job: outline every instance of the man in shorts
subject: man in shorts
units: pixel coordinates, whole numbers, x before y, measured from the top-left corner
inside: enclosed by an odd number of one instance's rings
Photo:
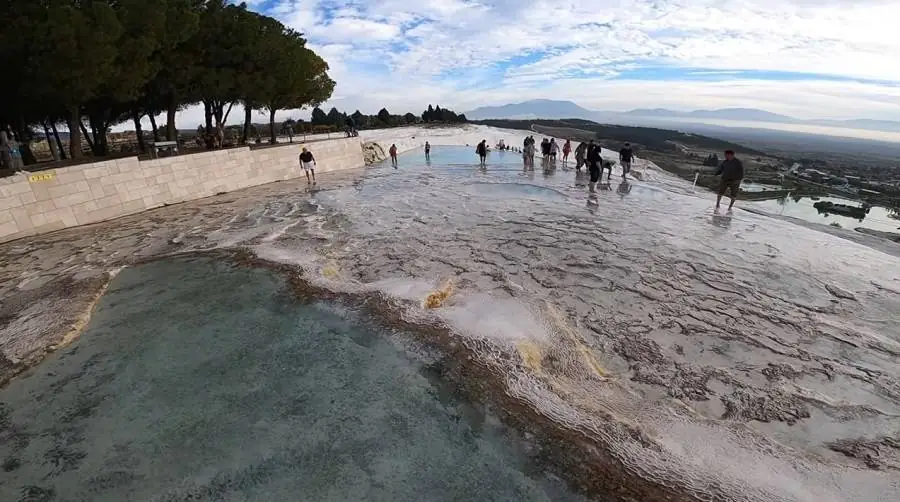
[[[715,174],[722,176],[718,192],[715,209],[717,212],[720,207],[720,202],[723,195],[728,191],[731,200],[727,211],[731,211],[739,192],[742,179],[744,175],[744,171],[743,166],[740,160],[736,158],[733,150],[725,150],[725,160],[721,163]]]
[[[300,166],[304,169],[309,183],[315,184],[316,182],[314,169],[316,164],[313,154],[304,147],[303,147],[300,155],[299,156]]]

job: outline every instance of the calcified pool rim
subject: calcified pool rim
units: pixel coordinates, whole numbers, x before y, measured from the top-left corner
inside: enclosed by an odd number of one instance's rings
[[[416,342],[441,354],[442,380],[453,386],[464,400],[485,405],[509,427],[523,438],[539,444],[540,454],[534,460],[562,478],[574,489],[592,499],[605,501],[686,502],[722,499],[723,494],[697,493],[678,483],[663,484],[643,476],[618,459],[600,437],[583,428],[572,427],[547,415],[527,400],[511,393],[503,367],[488,363],[479,353],[481,343],[464,340],[449,327],[439,321],[427,322],[421,318],[411,319],[403,313],[406,307],[421,307],[389,297],[378,291],[356,292],[342,292],[323,287],[307,280],[302,267],[262,259],[247,248],[195,251],[150,257],[134,262],[132,267],[165,260],[199,258],[213,259],[239,267],[262,268],[278,274],[286,281],[295,300],[302,303],[331,302],[355,305],[374,325],[414,335]],[[624,436],[640,437],[641,431],[612,420],[607,424]],[[524,363],[508,357],[503,363],[517,365]],[[482,347],[493,352],[494,347]]]

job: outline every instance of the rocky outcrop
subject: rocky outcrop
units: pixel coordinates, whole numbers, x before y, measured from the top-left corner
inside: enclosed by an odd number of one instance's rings
[[[375,142],[366,142],[362,144],[364,161],[367,166],[378,162],[384,161],[387,157],[387,156],[382,146]]]

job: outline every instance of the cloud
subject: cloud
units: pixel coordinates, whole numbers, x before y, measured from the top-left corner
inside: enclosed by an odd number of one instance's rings
[[[304,34],[310,46],[328,61],[337,86],[328,106],[374,113],[384,105],[394,113],[419,112],[431,102],[462,111],[479,106],[539,98],[571,99],[588,108],[619,110],[641,107],[698,108],[755,107],[805,118],[840,118],[863,117],[900,120],[900,36],[893,36],[900,13],[900,2],[885,0],[510,0],[253,0],[248,7],[278,18]],[[203,112],[187,110],[184,121],[199,123]],[[308,112],[280,112],[279,116],[308,116]],[[238,123],[243,116],[235,110],[231,122]]]

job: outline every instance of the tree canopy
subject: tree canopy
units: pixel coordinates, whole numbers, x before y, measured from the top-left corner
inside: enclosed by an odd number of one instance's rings
[[[361,129],[410,125],[424,122],[433,123],[457,123],[466,122],[465,115],[457,114],[451,110],[435,108],[430,105],[420,116],[409,112],[402,115],[393,115],[385,108],[380,109],[376,115],[366,115],[357,110],[349,115],[357,129]],[[342,112],[333,107],[328,113],[317,107],[312,110],[311,121],[312,126],[329,126],[341,129],[346,127],[348,116],[347,112]]]
[[[166,113],[165,137],[176,141],[175,115],[185,107],[202,103],[206,114],[205,133],[219,138],[206,144],[221,145],[225,122],[234,103],[243,103],[248,110],[266,110],[270,117],[270,141],[275,140],[274,112],[284,109],[299,109],[320,104],[330,97],[335,85],[328,75],[328,63],[307,47],[303,37],[277,20],[248,10],[245,4],[235,5],[227,0],[37,0],[33,1],[3,1],[4,26],[16,28],[0,30],[0,64],[5,70],[0,82],[0,124],[10,126],[22,140],[30,139],[31,129],[66,123],[70,133],[70,156],[79,157],[82,153],[82,133],[91,131],[85,138],[94,155],[108,155],[106,137],[110,126],[131,120],[140,134],[140,118],[149,114],[156,134],[155,114]]]

